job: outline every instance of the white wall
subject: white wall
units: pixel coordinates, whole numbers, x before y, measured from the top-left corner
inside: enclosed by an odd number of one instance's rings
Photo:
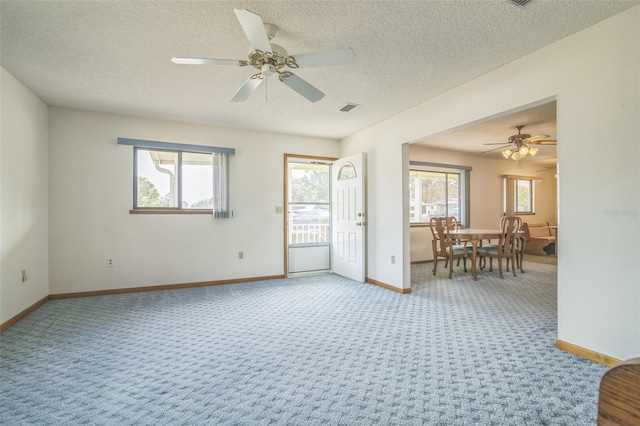
[[[0,250],[1,254],[0,271],[0,324],[6,321],[48,295],[48,257],[47,252],[48,240],[48,210],[47,169],[48,165],[47,126],[48,115],[47,106],[4,69],[0,67],[0,85],[1,89],[0,104],[0,180]],[[30,280],[22,282],[22,269],[27,271]]]
[[[284,274],[284,232],[283,215],[275,213],[275,207],[283,205],[283,153],[329,156],[338,156],[339,141],[253,132],[56,108],[50,108],[50,115],[50,288],[51,294],[278,275]],[[211,215],[170,215],[130,214],[133,196],[132,147],[115,145],[118,137],[236,148],[236,154],[232,162],[232,207],[236,215],[230,219],[212,219]],[[115,267],[106,266],[106,257],[114,257]],[[244,260],[238,260],[238,251],[244,251]]]
[[[640,208],[640,106],[640,5],[482,76],[464,85],[345,139],[341,146],[341,156],[364,150],[373,161],[369,161],[368,204],[368,276],[400,288],[410,287],[410,280],[405,267],[385,261],[386,253],[408,253],[409,226],[403,225],[404,210],[397,207],[404,202],[406,211],[409,206],[402,189],[403,170],[402,144],[546,99],[557,98],[558,105],[559,218],[558,315],[558,339],[616,358],[624,359],[640,355],[640,227],[637,213]],[[622,216],[607,215],[607,211],[629,212]]]
[[[534,177],[541,179],[535,182],[535,214],[520,216],[524,222],[557,222],[557,183],[554,177],[555,171],[546,170],[538,171],[545,167],[529,163],[525,160],[520,161],[517,166],[514,160],[491,159],[459,152],[435,149],[417,145],[410,145],[410,160],[470,167],[472,168],[470,175],[470,222],[469,227],[478,228],[496,228],[503,213],[503,180],[502,175],[508,174]],[[411,233],[412,256],[411,261],[432,260],[431,231],[427,226],[421,228],[412,228]],[[414,250],[414,235],[420,242],[420,250]]]

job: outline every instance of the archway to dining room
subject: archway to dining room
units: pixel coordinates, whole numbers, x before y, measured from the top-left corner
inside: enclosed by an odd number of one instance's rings
[[[470,272],[465,272],[462,262],[455,261],[451,282],[448,277],[449,271],[445,266],[445,259],[439,259],[434,276],[433,239],[429,223],[432,217],[447,216],[456,218],[462,228],[498,229],[501,217],[514,215],[523,221],[526,243],[523,255],[523,273],[517,268],[515,277],[509,272],[504,271],[504,279],[499,278],[497,262],[493,260],[493,271],[477,268],[478,284],[489,282],[511,287],[540,277],[553,283],[553,291],[557,293],[557,261],[556,238],[559,214],[557,198],[559,182],[556,149],[557,133],[556,102],[554,98],[543,100],[419,140],[408,146],[408,170],[409,200],[406,213],[409,220],[411,287],[413,293],[422,286],[435,285],[458,281],[473,282]],[[514,155],[523,146],[522,154]]]

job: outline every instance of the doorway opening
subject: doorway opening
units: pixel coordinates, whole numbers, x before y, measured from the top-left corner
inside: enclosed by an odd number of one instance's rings
[[[430,217],[443,215],[456,217],[464,228],[496,229],[502,216],[516,215],[530,225],[545,231],[550,238],[555,238],[560,214],[557,200],[559,191],[558,162],[556,147],[557,123],[556,113],[557,103],[556,99],[549,98],[508,111],[431,136],[408,146],[407,175],[409,179],[407,215],[409,224],[410,268],[429,270],[423,279],[432,280],[431,268],[433,264],[432,239],[429,223]],[[464,198],[451,197],[451,185],[439,185],[449,191],[439,190],[432,171],[441,167],[473,169],[474,180],[467,181],[466,188],[474,193],[474,205],[469,201],[465,219]],[[513,145],[510,139],[521,125],[526,125],[528,132],[536,136],[531,137],[535,152],[516,161],[512,158],[505,157],[504,151]],[[526,262],[556,264],[558,259],[554,243],[549,252],[534,253],[533,245],[527,243],[524,256]],[[458,189],[465,187],[463,177],[450,181],[458,184]],[[504,184],[505,176],[513,178],[509,188]],[[421,166],[428,166],[427,172],[421,174]],[[456,203],[462,203],[460,208],[456,209]]]
[[[302,274],[329,272],[331,268],[331,170],[333,158],[287,155],[285,159],[285,268],[287,277]]]

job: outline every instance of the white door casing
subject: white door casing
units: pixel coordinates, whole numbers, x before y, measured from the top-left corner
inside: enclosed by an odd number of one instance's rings
[[[359,153],[334,161],[332,170],[332,272],[357,281],[364,282],[366,261],[365,254],[365,243],[366,233],[365,229],[366,219],[364,208],[365,204],[364,194],[365,176],[365,153]]]

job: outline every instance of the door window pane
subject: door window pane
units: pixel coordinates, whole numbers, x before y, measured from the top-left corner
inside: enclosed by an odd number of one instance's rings
[[[329,203],[330,196],[329,189],[329,182],[330,178],[328,165],[323,164],[289,163],[289,188],[290,202],[295,203]]]
[[[288,244],[325,244],[330,242],[331,229],[330,194],[330,166],[326,164],[317,164],[288,162],[288,169],[288,205],[289,213],[288,228]]]
[[[339,171],[338,175],[337,180],[341,181],[342,180],[355,179],[356,177],[356,171],[354,167],[351,163],[347,163],[343,165]]]

